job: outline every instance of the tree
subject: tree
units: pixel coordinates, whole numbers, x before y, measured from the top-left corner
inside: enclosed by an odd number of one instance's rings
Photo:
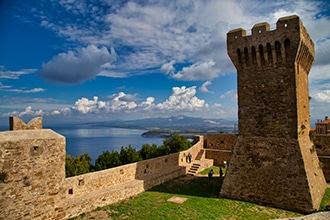
[[[178,152],[183,151],[188,149],[192,146],[192,142],[190,141],[185,137],[181,136],[178,134],[173,134],[171,137],[164,140],[163,139],[163,144],[161,147],[163,152],[167,153],[166,154]]]
[[[88,173],[93,170],[93,167],[91,161],[92,161],[91,157],[87,154],[82,154],[84,155],[79,155],[74,158],[69,155],[66,155],[66,161],[65,165],[66,171],[66,177],[81,175],[81,174]]]
[[[130,145],[127,147],[123,147],[122,145],[120,152],[120,160],[122,164],[127,164],[135,162],[142,160],[140,154],[136,151],[137,150]]]
[[[94,168],[91,162],[92,160],[88,154],[79,155],[74,158],[69,155],[66,155],[66,162],[65,166],[66,170],[66,177],[75,176],[94,171],[94,170],[102,170],[118,166],[135,162],[156,157],[170,154],[189,149],[192,145],[192,142],[187,139],[186,137],[182,137],[178,134],[173,134],[170,138],[164,139],[162,145],[158,147],[153,143],[151,147],[148,143],[143,145],[140,151],[138,151],[130,145],[127,147],[122,146],[120,152],[115,151],[109,152],[108,150],[99,155],[95,162],[95,166]]]
[[[119,166],[122,164],[120,160],[120,156],[118,152],[113,150],[110,152],[107,150],[100,155],[99,155],[95,162],[95,170],[102,170],[114,167]]]
[[[160,155],[158,151],[157,152],[157,148],[158,148],[156,144],[152,144],[152,146],[151,146],[148,144],[144,144],[139,152],[139,153],[143,160],[152,158],[156,157]]]

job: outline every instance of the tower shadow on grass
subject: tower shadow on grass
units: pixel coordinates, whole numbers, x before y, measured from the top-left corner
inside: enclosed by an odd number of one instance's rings
[[[174,194],[194,196],[203,197],[216,198],[220,198],[219,194],[222,184],[223,178],[218,177],[214,177],[210,181],[207,176],[193,176],[185,175],[166,182],[162,184],[152,188],[148,191],[160,192]]]

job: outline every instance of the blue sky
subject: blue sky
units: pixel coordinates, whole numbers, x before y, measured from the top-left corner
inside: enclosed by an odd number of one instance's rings
[[[275,1],[253,0],[207,0],[203,1],[151,0],[132,1],[112,0],[0,0],[0,125],[8,125],[8,116],[18,116],[27,121],[34,117],[42,116],[45,122],[75,122],[162,117],[177,115],[237,120],[236,70],[227,55],[226,46],[226,32],[241,27],[249,32],[255,23],[268,22],[273,30],[277,20],[281,17],[295,14],[300,17],[315,44],[315,61],[309,76],[312,121],[330,114],[330,4],[326,1],[283,0]]]

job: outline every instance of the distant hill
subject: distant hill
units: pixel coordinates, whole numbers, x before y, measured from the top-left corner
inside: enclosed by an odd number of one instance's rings
[[[192,117],[184,116],[174,116],[170,117],[163,117],[143,119],[133,120],[120,120],[103,122],[85,123],[83,125],[102,127],[111,127],[122,128],[141,129],[149,131],[144,133],[144,136],[165,136],[169,135],[173,133],[190,134],[220,133],[218,132],[230,133],[235,132],[235,130],[237,122],[223,119],[209,119]]]

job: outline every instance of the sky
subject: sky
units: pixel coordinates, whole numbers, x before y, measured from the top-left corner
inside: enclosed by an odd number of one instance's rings
[[[295,14],[299,16],[315,44],[315,61],[309,75],[309,83],[311,122],[330,114],[330,1],[294,0],[194,0],[37,0],[0,0],[0,125],[7,125],[9,116],[21,117],[26,122],[35,117],[42,117],[45,123],[69,123],[97,121],[125,120],[182,115],[195,117],[237,120],[237,80],[236,70],[227,55],[226,46],[226,33],[233,29],[244,28],[250,36],[253,25],[267,21],[273,31],[278,18]]]

